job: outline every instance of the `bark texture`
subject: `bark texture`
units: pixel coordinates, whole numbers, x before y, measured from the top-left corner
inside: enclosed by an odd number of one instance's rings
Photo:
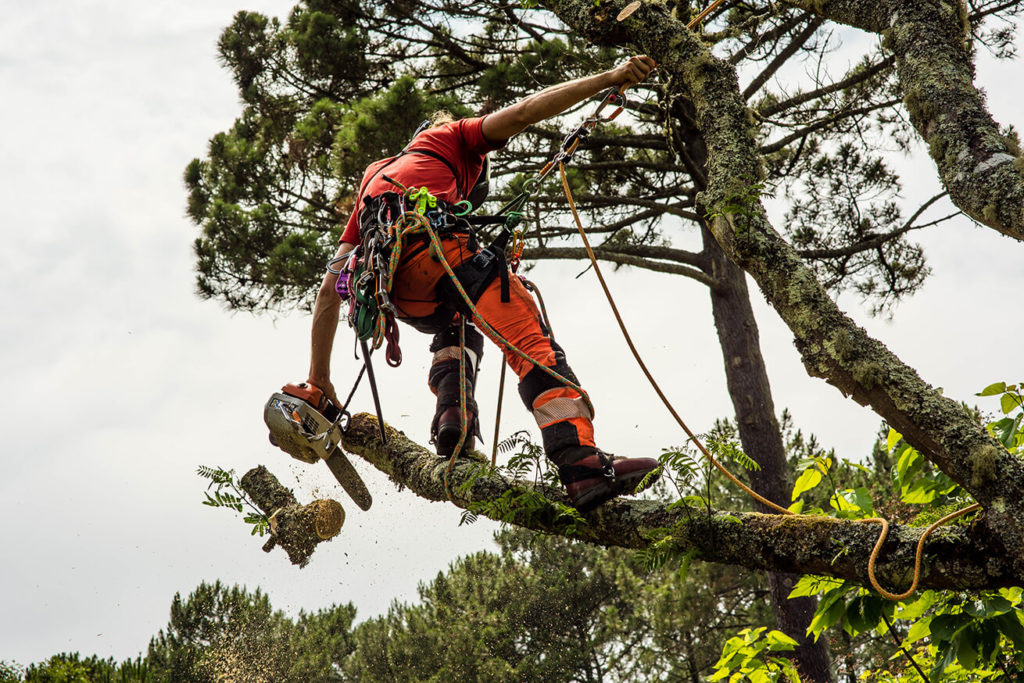
[[[574,526],[555,504],[569,505],[563,491],[521,480],[508,480],[494,473],[484,458],[460,458],[450,474],[450,499],[443,480],[447,461],[388,426],[388,444],[381,444],[376,417],[362,413],[355,415],[343,439],[344,448],[368,461],[396,482],[429,501],[450,502],[462,508],[503,499],[509,503],[492,516],[504,522],[544,532],[558,533],[591,543],[637,549],[648,547],[657,539],[669,537],[680,552],[692,550],[703,560],[773,571],[822,574],[867,583],[867,559],[878,536],[879,525],[817,516],[789,516],[726,512],[698,507],[673,507],[652,501],[620,499],[606,504],[585,515],[586,524]],[[948,526],[936,532],[926,542],[921,588],[976,590],[1024,584],[980,524],[971,526]],[[882,551],[877,569],[881,581],[894,587],[906,587],[911,577],[915,547],[923,529],[894,524]]]
[[[783,507],[788,505],[792,488],[785,449],[777,419],[767,372],[760,349],[759,332],[750,302],[744,271],[730,261],[709,232],[703,228],[704,248],[716,285],[710,292],[713,316],[723,354],[728,388],[735,412],[740,439],[745,452],[754,456],[761,468],[749,473],[752,488],[762,496]],[[768,572],[768,579],[778,628],[798,642],[795,654],[802,678],[817,683],[828,683],[832,680],[827,639],[812,640],[807,634],[818,600],[809,596],[788,599],[798,576],[790,573]],[[769,514],[771,509],[756,501],[755,508]]]
[[[596,43],[631,42],[658,61],[661,67],[685,86],[697,111],[697,124],[709,149],[708,183],[699,203],[709,208],[712,232],[730,258],[754,277],[763,293],[792,331],[809,374],[823,378],[862,404],[868,405],[935,464],[972,494],[986,508],[986,521],[1019,575],[1024,575],[1024,473],[1024,463],[1001,447],[966,408],[940,395],[913,370],[841,312],[799,256],[772,227],[759,200],[760,168],[753,131],[733,67],[711,55],[699,39],[658,5],[645,5],[620,25],[613,20],[619,4],[604,3],[598,8],[583,0],[553,0],[547,3],[564,21]]]
[[[291,563],[303,567],[307,564],[316,546],[338,534],[344,522],[345,514],[340,504],[333,500],[315,500],[304,506],[299,503],[290,490],[281,485],[277,478],[262,465],[248,471],[240,480],[241,487],[253,501],[270,519],[271,537],[263,548],[269,553],[275,545],[280,545],[286,552]]]
[[[966,5],[956,0],[785,0],[790,4],[815,13],[823,18],[883,35],[885,47],[895,53],[898,78],[911,122],[928,146],[943,183],[955,205],[978,222],[1019,240],[1024,240],[1024,158],[1015,138],[1003,135],[986,107],[983,94],[975,87],[970,28]]]

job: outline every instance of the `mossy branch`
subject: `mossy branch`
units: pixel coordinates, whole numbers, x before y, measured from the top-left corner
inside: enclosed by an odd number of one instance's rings
[[[971,23],[964,3],[938,1],[898,2],[891,0],[783,0],[788,4],[814,13],[820,17],[882,35],[885,47],[894,53],[900,87],[911,122],[928,146],[943,183],[955,205],[976,221],[1011,237],[1024,241],[1024,160],[1016,134],[1003,132],[987,109],[984,96],[975,85]]]
[[[645,500],[614,500],[583,516],[583,523],[564,512],[569,501],[561,490],[524,480],[508,479],[494,472],[484,458],[460,458],[450,474],[451,499],[445,491],[444,474],[448,462],[387,425],[388,444],[381,444],[376,417],[362,413],[355,415],[343,440],[344,449],[363,458],[413,493],[430,501],[447,502],[515,526],[563,535],[599,545],[641,549],[669,545],[681,554],[692,552],[703,560],[765,570],[820,574],[867,583],[867,559],[878,536],[879,526],[822,516],[787,516],[725,511]],[[923,588],[976,590],[1022,584],[1024,580],[1013,573],[1007,562],[1000,560],[1001,551],[982,533],[967,527],[949,527],[934,535],[926,544]],[[912,571],[914,550],[922,529],[894,525],[879,562],[880,575],[895,586],[904,585]]]

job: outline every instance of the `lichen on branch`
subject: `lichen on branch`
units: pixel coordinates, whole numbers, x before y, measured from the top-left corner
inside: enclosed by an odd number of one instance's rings
[[[501,522],[549,533],[556,533],[599,545],[643,549],[657,545],[681,554],[691,552],[700,559],[755,569],[820,574],[867,583],[867,559],[878,536],[879,526],[823,516],[788,516],[726,511],[648,500],[617,499],[581,516],[564,514],[569,501],[562,490],[523,480],[509,479],[491,469],[484,458],[458,458],[449,478],[450,499],[445,487],[446,461],[387,425],[388,444],[380,442],[377,418],[363,412],[354,416],[342,442],[345,449],[363,458],[412,493],[431,501],[450,502],[463,509],[474,509]],[[922,588],[978,589],[1017,585],[1021,582],[986,535],[968,527],[948,527],[927,540]],[[909,583],[915,547],[922,529],[893,525],[877,568],[883,581],[899,586]]]

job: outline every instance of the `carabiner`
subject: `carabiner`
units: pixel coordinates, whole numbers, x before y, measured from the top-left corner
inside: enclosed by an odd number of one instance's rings
[[[608,121],[612,120],[619,115],[626,106],[628,99],[626,95],[617,88],[613,87],[605,96],[603,100],[594,113],[591,118],[599,120],[599,115],[604,108],[610,104],[617,104],[617,108],[611,114],[602,120]]]

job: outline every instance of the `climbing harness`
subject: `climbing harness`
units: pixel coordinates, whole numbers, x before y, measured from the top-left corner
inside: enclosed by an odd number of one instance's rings
[[[440,263],[460,302],[460,437],[445,471],[445,487],[450,498],[449,475],[467,437],[465,381],[465,323],[469,318],[496,344],[542,371],[561,384],[577,392],[592,413],[593,406],[586,392],[575,383],[521,350],[493,328],[477,311],[475,303],[483,289],[496,277],[503,277],[501,287],[504,301],[508,298],[507,269],[504,252],[509,235],[504,232],[493,243],[454,269],[446,258],[441,240],[443,235],[456,230],[462,217],[456,216],[452,205],[431,195],[426,188],[406,187],[393,178],[383,175],[399,191],[385,193],[373,199],[361,215],[362,241],[339,278],[338,293],[348,297],[350,304],[348,320],[358,335],[365,360],[369,355],[371,338],[375,349],[388,340],[388,362],[395,356],[400,363],[400,353],[392,350],[391,339],[397,340],[397,334],[390,335],[389,330],[395,319],[396,310],[389,297],[395,274],[405,249],[414,241],[424,242],[432,257]],[[515,217],[508,218],[508,212],[500,218],[506,225],[519,223]],[[367,373],[373,387],[371,368],[367,365]],[[494,217],[484,217],[492,222]]]

